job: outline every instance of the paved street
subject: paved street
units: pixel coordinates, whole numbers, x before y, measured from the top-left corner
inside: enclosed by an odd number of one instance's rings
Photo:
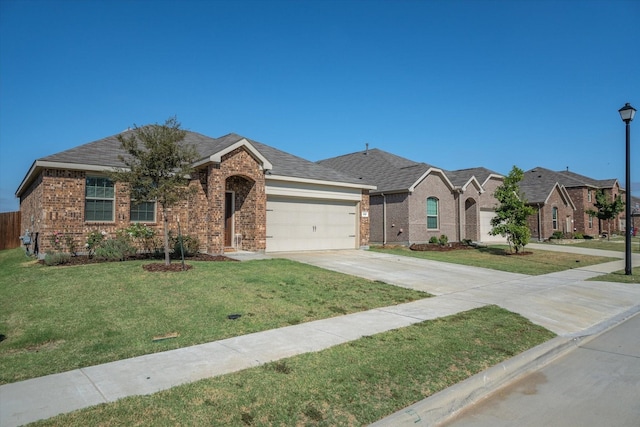
[[[596,426],[636,427],[640,425],[640,313],[628,320],[586,343],[543,368],[500,390],[485,400],[466,409],[452,421],[443,425],[449,427],[490,427],[511,426],[528,427],[579,426],[583,427]]]

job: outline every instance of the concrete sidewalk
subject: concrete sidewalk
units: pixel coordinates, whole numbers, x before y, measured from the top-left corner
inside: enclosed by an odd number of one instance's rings
[[[560,341],[546,345],[565,348],[572,339],[640,305],[640,287],[604,282],[584,282],[585,279],[623,268],[622,261],[618,261],[541,276],[529,276],[363,251],[330,251],[324,252],[280,254],[280,256],[371,279],[429,292],[437,296],[429,299],[267,331],[161,353],[152,354],[0,386],[0,426],[15,426],[105,402],[111,402],[126,396],[152,393],[201,379],[233,372],[283,358],[322,349],[370,335],[490,304],[496,304],[521,314],[561,335]],[[640,261],[636,255],[634,266]]]

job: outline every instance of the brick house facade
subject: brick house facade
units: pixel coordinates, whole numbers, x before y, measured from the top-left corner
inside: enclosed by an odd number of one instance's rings
[[[169,208],[167,212],[170,230],[176,232],[179,220],[182,233],[194,236],[198,239],[201,251],[213,254],[223,253],[226,248],[239,245],[236,249],[251,251],[268,251],[267,232],[267,210],[270,182],[283,182],[287,185],[296,185],[296,200],[322,201],[330,204],[337,193],[359,212],[352,233],[353,248],[369,245],[369,217],[361,213],[369,211],[369,190],[375,188],[331,170],[235,134],[216,139],[188,132],[185,142],[193,145],[203,159],[196,163],[189,184],[194,190],[187,199]],[[49,238],[58,231],[72,237],[77,247],[83,251],[88,233],[98,230],[110,236],[132,224],[132,205],[127,185],[119,182],[113,183],[113,195],[107,198],[112,211],[107,213],[108,220],[90,220],[87,214],[88,188],[90,180],[104,179],[108,170],[118,166],[117,154],[122,154],[117,138],[113,136],[35,161],[16,193],[19,198],[23,232],[28,231],[37,242],[40,255],[53,249]],[[163,217],[158,205],[150,220],[140,221],[161,232],[163,225]],[[323,190],[307,195],[303,188],[311,185],[320,186]]]

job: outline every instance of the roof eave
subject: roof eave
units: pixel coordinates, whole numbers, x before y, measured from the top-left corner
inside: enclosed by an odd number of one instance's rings
[[[78,170],[104,172],[109,172],[117,170],[117,167],[108,166],[91,164],[86,164],[63,162],[58,162],[42,160],[36,160],[34,162],[22,181],[15,193],[16,197],[20,197],[21,195],[36,177],[41,170],[47,168]]]

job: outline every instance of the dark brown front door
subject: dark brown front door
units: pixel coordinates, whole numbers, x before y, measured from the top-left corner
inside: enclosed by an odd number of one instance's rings
[[[225,222],[224,239],[224,243],[225,247],[231,247],[233,242],[232,238],[233,228],[233,193],[229,192],[225,192]]]

